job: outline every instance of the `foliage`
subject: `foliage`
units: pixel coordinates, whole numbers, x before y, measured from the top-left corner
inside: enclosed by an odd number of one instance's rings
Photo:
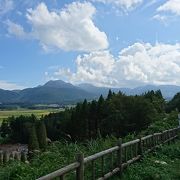
[[[180,93],[177,93],[173,98],[172,100],[167,103],[166,110],[168,112],[172,112],[170,111],[174,110],[178,109],[180,112]]]
[[[0,174],[1,180],[11,179],[14,180],[32,180],[47,174],[65,166],[75,161],[75,157],[77,153],[81,152],[88,156],[100,151],[104,150],[116,145],[118,139],[112,136],[111,137],[101,138],[94,140],[88,141],[85,143],[67,143],[66,141],[62,142],[55,142],[48,146],[47,151],[39,154],[35,156],[31,159],[30,164],[27,164],[19,162],[11,162],[5,166],[0,166],[1,169]],[[134,164],[128,167],[128,169],[124,171],[122,178],[124,180],[128,179],[129,180],[161,179],[163,180],[178,179],[180,176],[179,171],[180,145],[180,141],[175,144],[171,144],[171,146],[163,146],[157,151],[144,157],[144,159],[139,163]],[[90,179],[90,173],[91,169],[86,165],[85,171],[86,179]],[[70,174],[71,175],[66,177],[70,180],[74,178],[74,174]],[[100,168],[101,162],[97,162],[95,166]],[[167,164],[162,164],[158,162],[166,162]],[[116,175],[113,179],[119,179]],[[98,173],[98,171],[95,172]]]
[[[36,126],[37,137],[39,144],[40,149],[44,149],[45,151],[47,144],[47,135],[46,128],[44,122],[45,121],[40,120],[42,121],[37,121]]]
[[[169,114],[164,114],[164,100],[161,95],[160,91],[153,92],[153,91],[147,93],[141,96],[127,96],[121,93],[115,94],[110,91],[106,99],[101,95],[98,100],[94,100],[90,102],[86,100],[82,103],[78,103],[76,107],[71,109],[66,109],[64,112],[54,113],[42,117],[40,122],[35,116],[28,116],[12,117],[3,122],[3,126],[1,126],[1,136],[7,137],[16,142],[25,142],[30,141],[31,149],[37,149],[39,145],[43,149],[46,145],[44,140],[45,138],[47,129],[47,135],[53,140],[62,140],[54,142],[44,151],[32,157],[29,164],[18,162],[10,162],[4,166],[0,166],[0,179],[4,180],[7,179],[24,179],[31,180],[56,170],[74,161],[76,153],[83,152],[87,156],[106,149],[116,145],[118,136],[125,136],[122,142],[124,142],[134,139],[139,133],[140,135],[156,132],[177,126],[177,112],[173,112]],[[160,149],[160,153],[156,153],[154,156],[148,155],[140,165],[136,164],[131,166],[124,174],[123,179],[162,179],[166,177],[162,174],[168,175],[164,167],[158,164],[153,164],[155,160],[164,160],[168,162],[168,170],[169,174],[167,177],[178,179],[179,175],[176,170],[180,165],[176,159],[180,157],[179,147],[180,143],[172,148],[167,147]],[[87,168],[86,179],[89,179],[89,168]],[[70,175],[69,179],[73,179],[72,175]],[[95,165],[99,166],[100,162]],[[174,162],[170,162],[171,158]]]
[[[2,138],[6,139],[6,142],[28,144],[30,150],[39,149],[39,146],[41,149],[45,149],[47,142],[46,143],[47,137],[46,128],[44,122],[45,121],[39,121],[34,114],[30,116],[25,116],[13,117],[15,116],[10,117],[6,120],[3,121],[1,128],[0,134]]]
[[[164,114],[162,114],[156,117],[156,119],[153,123],[149,125],[147,129],[143,130],[141,133],[141,135],[153,134],[154,133],[163,131],[169,129],[173,128],[178,126],[178,115],[177,111],[173,111],[169,114],[162,115]]]
[[[29,151],[38,150],[39,148],[39,144],[37,136],[36,129],[33,123],[30,128],[29,126],[29,138],[28,147]]]
[[[75,157],[77,153],[82,152],[87,156],[91,155],[95,153],[106,149],[116,145],[117,139],[114,137],[106,137],[106,139],[100,138],[96,140],[88,141],[84,143],[67,143],[66,141],[62,142],[55,142],[48,146],[46,151],[39,154],[35,156],[34,155],[29,164],[18,162],[11,162],[7,164],[4,166],[0,166],[1,169],[0,174],[0,179],[3,180],[11,179],[14,180],[31,180],[36,179],[39,177],[63,167],[68,164],[75,161]],[[74,179],[71,175],[70,179]],[[88,174],[90,172],[87,172],[87,176]]]
[[[52,140],[56,140],[60,138],[67,138],[67,135],[71,140],[80,141],[87,139],[97,138],[99,134],[104,137],[108,135],[121,136],[126,135],[135,131],[138,132],[148,127],[149,124],[153,122],[153,120],[157,115],[160,111],[160,106],[162,107],[161,103],[165,103],[163,102],[162,97],[156,97],[156,106],[154,103],[155,101],[151,102],[145,95],[139,96],[126,96],[121,93],[115,94],[110,91],[109,92],[107,99],[104,99],[102,94],[97,101],[88,102],[85,99],[83,103],[78,103],[76,107],[70,110],[57,114],[51,114],[45,117],[45,122],[47,129],[48,135]],[[157,103],[157,98],[159,98],[159,102]],[[156,109],[159,104],[158,111]],[[161,112],[163,111],[161,108]]]
[[[148,156],[145,156],[143,160],[139,163],[134,164],[128,167],[126,171],[123,173],[122,180],[157,180],[169,180],[174,179],[172,180],[180,179],[180,170],[179,172],[180,162],[179,160],[180,156],[180,141],[178,141],[178,142],[169,146],[161,147],[158,151],[153,154],[149,154]]]
[[[165,109],[165,101],[160,90],[155,91],[151,90],[153,91],[148,91],[148,92],[144,94],[144,97],[148,99],[153,105],[153,106],[158,113],[163,113]]]
[[[143,95],[139,96],[126,96],[120,92],[116,94],[111,92],[110,89],[108,95],[106,99],[101,95],[97,101],[94,100],[88,103],[86,99],[81,103],[77,103],[76,108],[66,109],[65,111],[57,113],[51,113],[41,118],[41,119],[45,124],[47,131],[47,135],[52,141],[57,140],[64,139],[74,141],[84,141],[88,139],[95,139],[100,136],[105,137],[108,135],[113,135],[117,137],[126,135],[130,133],[137,133],[148,127],[154,120],[157,115],[164,113],[164,100],[160,91],[151,91]],[[6,127],[1,129],[3,136],[7,136],[15,142],[26,143],[28,142],[28,136],[27,129],[30,123],[36,123],[36,118],[32,116],[29,117],[22,116],[18,117],[12,117],[7,120],[8,124],[3,123],[2,127]],[[10,131],[7,129],[10,128]]]

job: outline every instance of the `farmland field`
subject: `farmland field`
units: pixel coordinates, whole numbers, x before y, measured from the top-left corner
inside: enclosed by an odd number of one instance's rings
[[[33,114],[37,117],[39,118],[40,117],[43,115],[46,115],[52,112],[59,112],[63,110],[64,109],[48,109],[38,110],[24,109],[21,109],[17,110],[0,110],[0,125],[4,118],[5,119],[6,119],[11,116],[15,116],[16,117],[21,115],[28,116],[32,114]]]

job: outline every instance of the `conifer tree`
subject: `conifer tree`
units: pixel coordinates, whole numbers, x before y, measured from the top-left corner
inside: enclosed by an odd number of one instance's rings
[[[94,99],[90,104],[89,111],[88,120],[89,118],[89,137],[95,137],[96,133],[96,129],[97,115],[97,103]]]
[[[28,149],[31,151],[35,150],[39,150],[39,145],[37,137],[36,130],[34,124],[29,128],[29,138]]]
[[[111,90],[112,89],[109,89],[108,96],[107,95],[107,100],[110,100],[112,98],[113,94]]]
[[[83,135],[84,133],[84,137],[88,137],[89,133],[89,129],[88,116],[88,104],[86,99],[85,99],[82,105],[81,113],[82,119],[82,125],[84,130]]]
[[[36,131],[39,144],[39,148],[42,149],[46,149],[47,143],[47,135],[46,128],[44,122],[45,121],[40,120],[42,121],[38,121],[36,127]]]
[[[96,136],[99,131],[100,134],[100,125],[102,121],[103,117],[104,109],[104,103],[105,101],[102,95],[101,95],[99,99],[98,98],[97,109],[97,118],[98,116],[96,123]]]

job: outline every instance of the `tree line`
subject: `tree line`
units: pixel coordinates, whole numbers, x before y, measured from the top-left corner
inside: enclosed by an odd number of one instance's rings
[[[153,122],[155,118],[159,113],[163,113],[165,109],[165,101],[163,98],[160,90],[156,91],[150,91],[142,95],[138,96],[128,96],[120,92],[115,94],[110,89],[108,95],[105,99],[102,95],[97,100],[93,100],[89,102],[86,99],[82,102],[77,104],[75,108],[67,109],[65,111],[57,113],[51,113],[43,117],[39,120],[33,115],[28,117],[24,116],[15,117],[11,117],[3,121],[1,127],[0,131],[0,135],[11,142],[15,142],[29,144],[30,149],[40,148],[41,149],[45,148],[47,144],[47,137],[54,141],[64,139],[70,141],[83,141],[89,139],[94,139],[100,136],[105,137],[108,135],[120,136],[124,136],[130,133],[134,132],[138,132],[146,128]]]

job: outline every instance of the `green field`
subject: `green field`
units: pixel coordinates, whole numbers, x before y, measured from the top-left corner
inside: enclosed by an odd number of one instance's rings
[[[24,109],[21,109],[17,110],[1,110],[0,113],[0,123],[4,120],[2,119],[6,119],[11,116],[15,116],[16,117],[21,115],[28,116],[32,114],[33,114],[37,117],[39,118],[40,117],[43,115],[46,115],[52,112],[59,112],[63,110],[64,109],[50,109],[36,110]]]

